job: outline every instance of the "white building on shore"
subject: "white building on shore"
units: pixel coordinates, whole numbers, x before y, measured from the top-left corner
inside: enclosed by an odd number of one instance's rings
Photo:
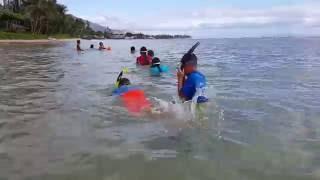
[[[3,8],[17,8],[21,6],[22,4],[22,0],[3,0],[1,4],[5,7]]]

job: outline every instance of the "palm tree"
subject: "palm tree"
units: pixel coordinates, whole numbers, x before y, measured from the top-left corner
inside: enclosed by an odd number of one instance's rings
[[[31,22],[31,32],[34,33],[38,32],[39,26],[40,25],[41,27],[41,17],[45,15],[45,13],[42,6],[43,2],[43,0],[30,0],[26,3],[28,3],[26,9],[27,14],[30,16]]]
[[[56,16],[53,20],[53,26],[54,31],[60,33],[64,33],[65,26],[67,25],[66,20],[67,17],[66,16],[67,7],[63,5],[59,4],[56,5],[57,12],[58,12]]]
[[[6,16],[0,17],[2,20],[2,22],[6,22],[8,24],[17,22],[22,23],[28,27],[33,34],[40,34],[63,33],[67,33],[73,35],[80,35],[84,33],[91,33],[90,23],[77,18],[71,15],[66,14],[67,9],[66,6],[57,3],[57,0],[3,0],[4,4],[7,8],[7,10],[13,13],[22,16],[20,17],[15,17],[15,19],[10,18]]]
[[[45,31],[48,32],[50,19],[54,19],[54,17],[57,11],[56,8],[56,2],[52,0],[27,0],[29,1],[25,1],[26,5],[26,10],[27,14],[29,14],[31,21],[31,32],[33,33],[37,33],[39,34]]]

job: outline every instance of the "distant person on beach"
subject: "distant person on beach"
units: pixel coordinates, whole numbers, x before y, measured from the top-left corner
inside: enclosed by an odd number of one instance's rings
[[[81,42],[80,40],[77,40],[77,46],[76,47],[77,51],[84,51],[83,48],[82,50],[80,46]]]
[[[149,65],[150,65],[152,60],[152,56],[151,58],[148,54],[147,56],[147,48],[143,46],[142,48],[141,46],[140,52],[140,56],[137,58],[136,63],[139,65],[144,65],[142,66]]]
[[[168,66],[161,65],[161,62],[159,58],[156,57],[152,59],[152,63],[150,68],[150,72],[151,76],[159,76],[163,73],[165,73],[169,71],[169,70]]]
[[[204,91],[206,87],[206,77],[201,73],[197,70],[197,63],[198,57],[193,53],[194,49],[200,44],[197,43],[189,52],[185,54],[181,60],[181,66],[177,73],[178,85],[178,94],[180,98],[184,101],[186,101],[195,100],[197,104],[208,102],[208,98],[205,96]]]
[[[148,50],[147,53],[147,55],[151,57],[152,59],[154,56],[154,51],[152,50]]]
[[[103,42],[100,42],[99,45],[99,50],[102,50],[106,49],[104,46]]]
[[[131,53],[134,54],[136,50],[134,46],[133,45],[130,49]]]

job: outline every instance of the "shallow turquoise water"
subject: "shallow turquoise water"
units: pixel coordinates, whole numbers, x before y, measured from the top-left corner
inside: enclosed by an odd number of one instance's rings
[[[91,50],[80,53],[75,52],[75,42],[69,42],[50,45],[0,45],[0,179],[125,179],[136,180],[149,179],[223,179],[227,180],[296,179],[320,179],[320,87],[320,39],[312,38],[275,38],[247,39],[216,39],[200,40],[201,44],[196,52],[199,57],[200,70],[208,77],[208,94],[212,102],[208,115],[209,121],[207,128],[185,126],[185,121],[190,115],[174,109],[176,116],[150,117],[134,117],[129,115],[114,98],[110,96],[116,76],[123,67],[127,67],[134,71],[126,75],[136,84],[142,87],[150,98],[157,98],[169,102],[177,98],[176,93],[175,66],[182,55],[197,40],[163,40],[105,41],[106,45],[112,46],[112,52],[102,52]],[[153,49],[162,62],[170,67],[171,72],[161,78],[149,77],[148,70],[135,67],[135,55],[129,54],[129,49],[133,44],[138,49],[142,44]],[[98,41],[82,41],[82,48],[89,47],[90,43],[98,44]]]

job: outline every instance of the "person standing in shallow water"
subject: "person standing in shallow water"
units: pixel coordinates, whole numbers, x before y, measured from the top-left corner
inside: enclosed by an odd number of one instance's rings
[[[147,48],[145,47],[141,47],[140,52],[140,56],[137,58],[136,63],[139,65],[145,66],[146,65],[150,65],[152,60],[152,56],[151,58],[148,54],[147,56]]]
[[[81,49],[80,44],[81,44],[80,40],[77,40],[77,44],[76,49],[78,51],[83,51],[85,50]]]
[[[206,77],[201,73],[197,70],[197,57],[193,52],[189,53],[185,54],[181,60],[181,66],[177,73],[178,85],[178,94],[180,98],[184,101],[188,101],[193,100],[196,95],[197,95],[197,97],[196,101],[198,104],[208,102],[208,98],[205,96],[204,91],[206,87]]]

